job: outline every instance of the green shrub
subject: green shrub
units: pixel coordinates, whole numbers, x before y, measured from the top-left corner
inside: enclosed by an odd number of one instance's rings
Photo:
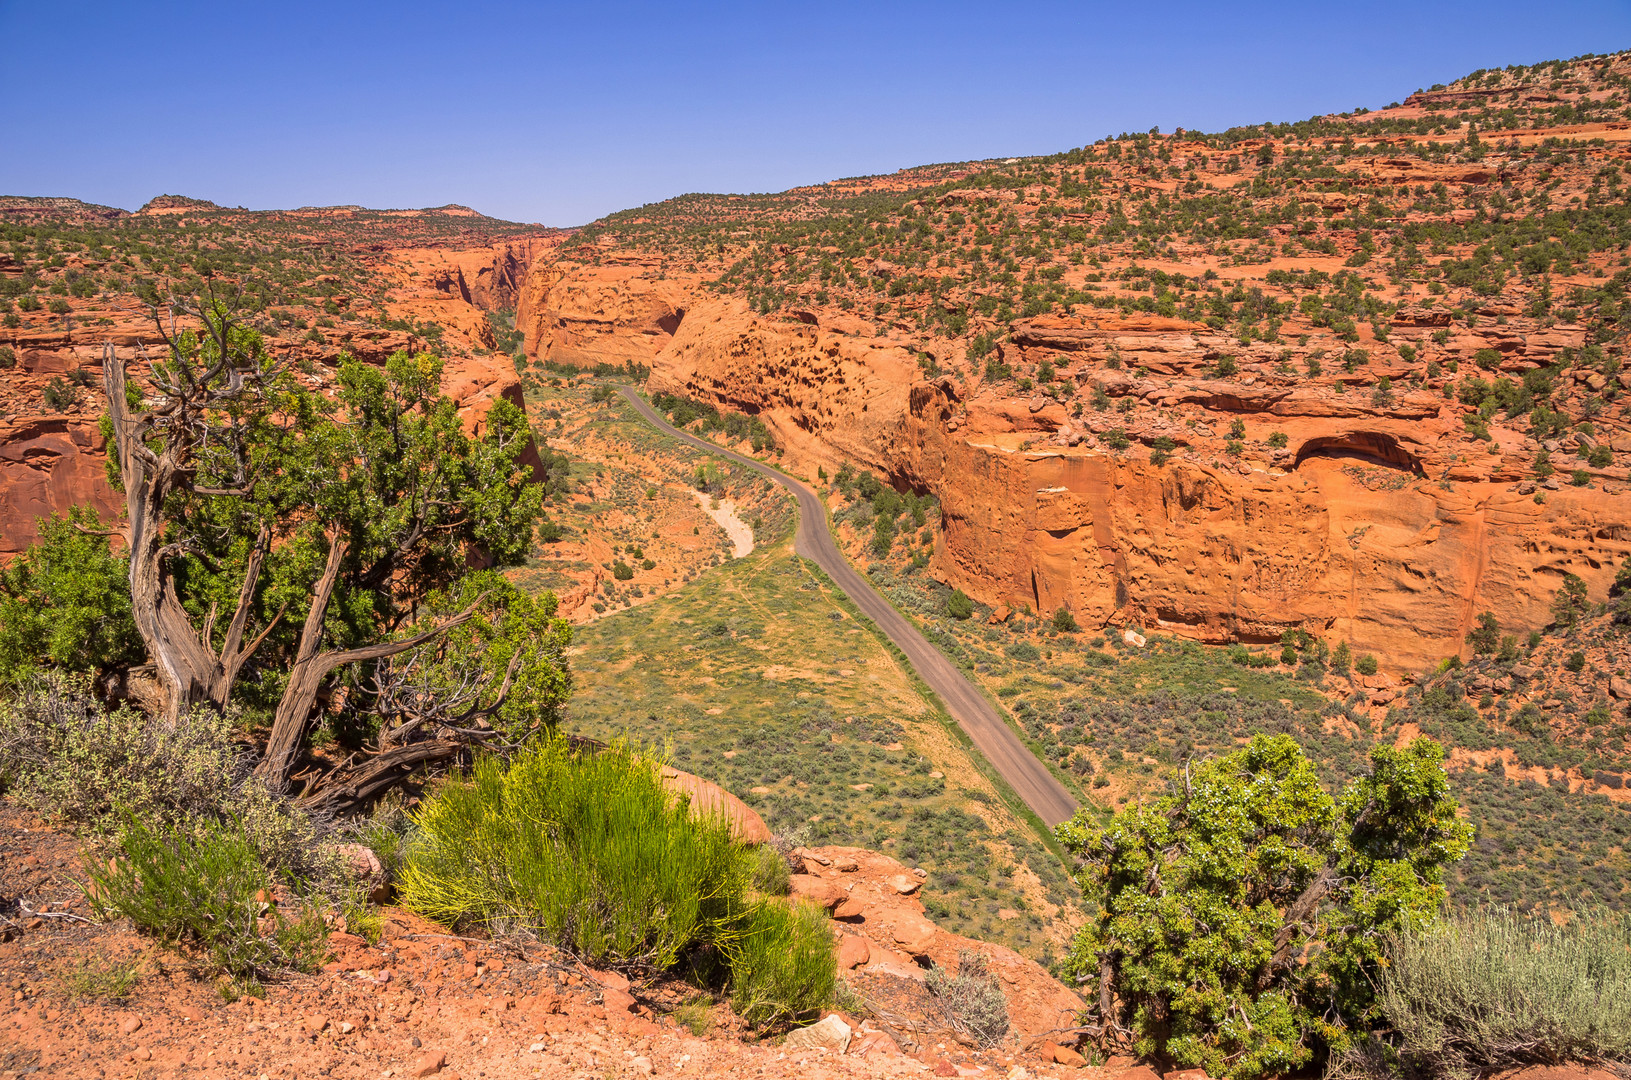
[[[233,787],[248,771],[249,763],[226,718],[204,708],[184,714],[174,726],[152,721],[130,706],[106,713],[95,699],[85,678],[53,673],[35,676],[0,708],[0,759],[16,797],[45,816],[104,832],[114,832],[127,813],[145,820],[172,824],[219,809],[223,789]]]
[[[766,856],[742,846],[723,819],[693,816],[686,801],[675,797],[662,784],[657,761],[621,743],[595,753],[576,753],[565,738],[548,735],[506,764],[490,757],[478,761],[471,780],[445,784],[413,817],[421,833],[400,875],[402,904],[452,926],[504,924],[529,929],[589,964],[641,974],[671,969],[689,957],[696,971],[724,979],[756,1025],[778,1023],[830,1000],[835,970],[824,914],[749,894],[754,885],[772,892],[785,878],[766,868]]]
[[[95,514],[75,510],[67,518],[40,520],[40,539],[9,566],[0,569],[0,687],[12,685],[38,667],[47,666],[75,672],[95,672],[138,664],[146,657],[132,617],[126,558],[112,553]]]
[[[46,408],[55,411],[65,410],[76,403],[78,398],[77,389],[70,383],[59,376],[54,376],[42,392],[42,399]]]
[[[1586,662],[1586,657],[1583,651],[1577,651],[1571,653],[1565,661],[1564,666],[1570,672],[1577,673],[1584,669]]]
[[[633,568],[621,560],[614,561],[612,569],[614,578],[619,581],[624,581],[631,580],[634,575]]]
[[[73,997],[87,999],[107,999],[117,1003],[128,998],[143,974],[144,958],[139,956],[125,961],[113,961],[104,956],[97,958],[82,955],[71,967],[63,971],[60,978],[63,989]]]
[[[0,369],[9,369],[16,365],[16,353],[12,346],[7,345],[5,346],[0,346]]]
[[[1551,611],[1555,625],[1563,629],[1572,631],[1590,609],[1587,587],[1583,579],[1572,573],[1566,572],[1554,597]]]
[[[1305,1070],[1375,1018],[1374,988],[1386,936],[1429,925],[1444,902],[1443,867],[1466,853],[1472,828],[1458,820],[1440,745],[1421,737],[1403,749],[1383,745],[1371,750],[1370,768],[1335,799],[1320,787],[1313,765],[1290,735],[1258,735],[1242,750],[1195,766],[1181,787],[1147,805],[1130,804],[1107,821],[1086,810],[1055,830],[1062,843],[1083,862],[1079,878],[1092,919],[1079,933],[1061,967],[1081,984],[1110,980],[1112,1014],[1099,1019],[1132,1030],[1137,1054],[1166,1057],[1180,1068],[1204,1068],[1212,1075],[1240,1080]]]
[[[675,1008],[670,1015],[676,1023],[685,1028],[694,1036],[698,1038],[704,1037],[713,1029],[714,1023],[712,1013],[713,999],[705,993],[699,993]]]
[[[1054,614],[1051,621],[1053,629],[1060,632],[1074,632],[1078,630],[1079,626],[1072,612],[1065,608],[1059,608]]]
[[[1625,1061],[1631,1054],[1631,920],[1622,914],[1577,913],[1560,927],[1544,915],[1526,918],[1501,909],[1452,914],[1434,926],[1398,936],[1388,946],[1389,964],[1382,970],[1380,994],[1381,1009],[1398,1037],[1400,1056],[1418,1072],[1439,1077],[1481,1075],[1533,1063]]]
[[[1498,621],[1492,612],[1485,612],[1476,617],[1474,628],[1468,631],[1465,639],[1471,647],[1475,655],[1486,655],[1496,651],[1500,638]]]
[[[0,703],[0,772],[18,800],[45,816],[70,823],[94,834],[113,835],[132,814],[155,828],[202,828],[226,818],[235,819],[263,864],[326,883],[339,873],[333,857],[324,849],[319,825],[288,801],[273,795],[248,773],[252,762],[236,739],[232,718],[200,706],[168,724],[129,707],[103,711],[83,677],[44,672],[25,683],[11,699]]]
[[[759,903],[751,908],[735,935],[723,948],[730,970],[730,998],[733,1010],[749,1024],[759,1028],[786,1023],[830,1004],[835,993],[836,963],[827,913],[820,907],[804,901]]]
[[[1378,663],[1373,655],[1366,654],[1358,657],[1354,662],[1354,668],[1360,674],[1366,676],[1374,676],[1378,670]]]
[[[191,829],[151,826],[131,814],[125,820],[117,858],[86,857],[87,895],[99,918],[128,917],[140,931],[154,935],[166,946],[196,952],[206,957],[214,970],[232,978],[239,989],[254,990],[260,977],[279,969],[314,970],[321,958],[327,931],[319,918],[309,913],[291,921],[274,906],[270,911],[272,925],[263,933],[259,920],[266,908],[260,897],[272,882],[243,826],[206,821]]]
[[[623,746],[579,756],[564,739],[549,737],[515,759],[508,768],[494,758],[479,761],[469,782],[448,783],[414,815],[423,837],[402,871],[401,894],[404,905],[456,928],[507,920],[519,923],[591,963],[642,971],[671,968],[688,948],[723,937],[738,917],[752,869],[723,821],[697,821],[662,787],[656,764]]]
[[[791,871],[785,856],[772,845],[763,845],[755,850],[752,883],[754,889],[766,895],[783,896],[789,894]]]
[[[955,589],[948,598],[946,604],[947,614],[958,620],[966,620],[972,616],[974,609],[972,600],[960,589]]]
[[[926,977],[926,986],[939,1000],[953,1030],[966,1034],[982,1047],[995,1046],[1007,1034],[1009,1027],[1006,998],[997,979],[990,971],[984,954],[972,949],[959,949],[957,975],[948,975],[943,967],[933,967]]]

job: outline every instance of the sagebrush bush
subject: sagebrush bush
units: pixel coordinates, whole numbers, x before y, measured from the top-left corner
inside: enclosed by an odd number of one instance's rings
[[[953,1027],[967,1034],[983,1047],[995,1046],[1007,1034],[1009,1027],[1006,998],[995,976],[990,972],[985,956],[976,950],[960,949],[958,955],[957,975],[951,975],[942,967],[935,967],[927,974],[926,985],[940,1000]]]
[[[755,1028],[785,1023],[824,1007],[833,1000],[837,974],[827,911],[806,901],[783,902],[768,901],[754,905],[725,951],[730,971],[730,1001],[735,1013]]]
[[[262,864],[324,885],[334,884],[343,871],[325,844],[326,826],[268,790],[249,773],[254,760],[236,737],[232,718],[200,706],[170,723],[127,706],[107,711],[93,695],[87,677],[47,671],[27,678],[12,697],[0,702],[0,773],[12,794],[30,808],[100,838],[120,833],[128,816],[158,827],[190,827],[230,819],[251,842]]]
[[[94,697],[87,678],[51,672],[30,677],[11,698],[0,704],[0,764],[15,795],[36,810],[95,831],[113,831],[127,812],[148,821],[171,822],[219,809],[224,792],[235,787],[249,772],[250,760],[237,742],[226,717],[204,709],[190,711],[173,724],[157,723],[129,705],[107,712]]]
[[[791,871],[786,858],[772,843],[756,848],[752,884],[755,889],[767,895],[784,896],[789,893],[791,885],[790,879]]]
[[[321,958],[326,931],[321,920],[309,912],[292,919],[261,899],[271,888],[271,879],[252,841],[240,824],[203,820],[189,828],[152,826],[133,816],[125,818],[117,857],[87,856],[83,862],[88,881],[86,892],[94,911],[102,918],[124,917],[168,946],[196,952],[217,972],[229,976],[240,989],[255,989],[260,978],[276,969],[313,970]]]
[[[772,890],[781,880],[765,857],[738,842],[724,819],[697,816],[662,785],[658,762],[622,744],[596,752],[576,752],[563,737],[544,737],[507,764],[491,758],[479,760],[470,781],[448,782],[413,815],[419,832],[400,873],[399,892],[405,906],[453,926],[502,924],[531,931],[590,964],[643,975],[669,969],[690,957],[696,971],[727,981],[760,1026],[817,1007],[831,996],[835,967],[824,922],[814,951],[810,915],[754,894],[755,888]]]
[[[1382,1010],[1397,1036],[1403,1062],[1422,1073],[1457,1079],[1533,1063],[1626,1061],[1631,1058],[1631,917],[1605,912],[1576,913],[1564,926],[1498,909],[1450,915],[1429,928],[1396,937],[1390,944],[1379,993]]]

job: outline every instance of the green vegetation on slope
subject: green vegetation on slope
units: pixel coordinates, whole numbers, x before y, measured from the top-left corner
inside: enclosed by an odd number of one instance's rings
[[[1057,862],[1012,815],[904,669],[834,586],[782,544],[721,566],[667,597],[585,626],[579,633],[571,727],[599,739],[620,734],[670,747],[674,765],[720,784],[752,805],[775,831],[809,842],[868,847],[929,871],[923,898],[929,913],[948,930],[1009,944],[1040,956],[1061,938],[1054,921],[1071,902],[1071,885]]]
[[[469,781],[445,784],[413,817],[423,836],[410,853],[401,879],[404,904],[452,926],[524,927],[590,964],[650,976],[688,964],[697,971],[721,968],[739,1013],[756,1026],[793,1020],[830,1002],[835,988],[835,963],[824,911],[754,892],[761,853],[738,843],[725,819],[698,818],[662,784],[658,761],[621,743],[597,752],[576,751],[565,738],[551,735],[506,763],[491,757],[480,760]]]

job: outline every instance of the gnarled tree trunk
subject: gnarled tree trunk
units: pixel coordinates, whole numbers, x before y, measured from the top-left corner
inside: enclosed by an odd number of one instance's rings
[[[266,751],[256,771],[274,790],[283,790],[298,758],[309,718],[324,680],[336,669],[350,663],[381,659],[408,651],[467,621],[473,614],[480,599],[449,620],[410,638],[353,649],[319,652],[326,610],[334,589],[346,550],[345,541],[331,537],[328,556],[303,628],[295,660],[285,692],[280,701]]]
[[[166,560],[180,550],[164,541],[164,503],[182,482],[180,456],[185,442],[171,437],[157,454],[144,441],[151,427],[151,414],[132,414],[126,398],[126,372],[110,342],[104,352],[104,386],[126,500],[129,577],[133,618],[154,667],[164,698],[164,715],[174,719],[194,704],[207,700],[224,708],[226,694],[247,653],[232,658],[230,677],[193,626],[179,599]],[[241,603],[233,623],[241,628],[245,605]],[[252,572],[258,573],[260,558],[253,559]],[[244,592],[253,593],[248,582]]]

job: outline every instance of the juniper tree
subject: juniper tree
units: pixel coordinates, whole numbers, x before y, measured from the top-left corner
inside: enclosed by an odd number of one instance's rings
[[[504,606],[524,604],[512,588],[470,595],[455,588],[473,564],[515,566],[529,551],[543,505],[523,410],[500,397],[473,434],[440,386],[443,362],[432,354],[395,353],[382,368],[341,357],[332,394],[306,384],[276,362],[235,305],[213,292],[200,301],[175,298],[151,311],[168,355],[152,364],[146,393],[130,380],[110,344],[104,359],[111,474],[126,497],[131,615],[157,675],[164,712],[173,716],[199,704],[223,710],[236,693],[259,699],[274,716],[259,772],[274,787],[286,786],[324,701],[332,708],[366,715],[387,692],[394,657],[423,654],[425,647],[472,621],[543,633],[549,649],[507,649],[502,670],[469,664],[436,687],[443,705],[434,709],[423,685],[413,745],[389,747],[391,768],[445,759],[472,741],[503,737],[489,720],[521,686],[537,692],[536,714],[549,721],[564,697],[564,628],[552,625],[553,598],[523,613],[519,627],[505,621]],[[457,610],[431,603],[451,590],[464,600]],[[331,778],[335,790],[353,790],[355,776]]]
[[[1372,750],[1369,770],[1335,799],[1320,786],[1312,764],[1291,737],[1258,735],[1242,750],[1186,769],[1169,794],[1149,804],[1131,804],[1104,824],[1084,809],[1056,833],[1082,864],[1079,880],[1094,917],[1077,935],[1063,967],[1093,989],[1101,1041],[1237,1080],[1305,1070],[1374,1016],[1373,983],[1386,935],[1419,928],[1434,918],[1444,900],[1443,867],[1467,852],[1471,828],[1458,820],[1438,744],[1421,737],[1402,750],[1386,745]]]

